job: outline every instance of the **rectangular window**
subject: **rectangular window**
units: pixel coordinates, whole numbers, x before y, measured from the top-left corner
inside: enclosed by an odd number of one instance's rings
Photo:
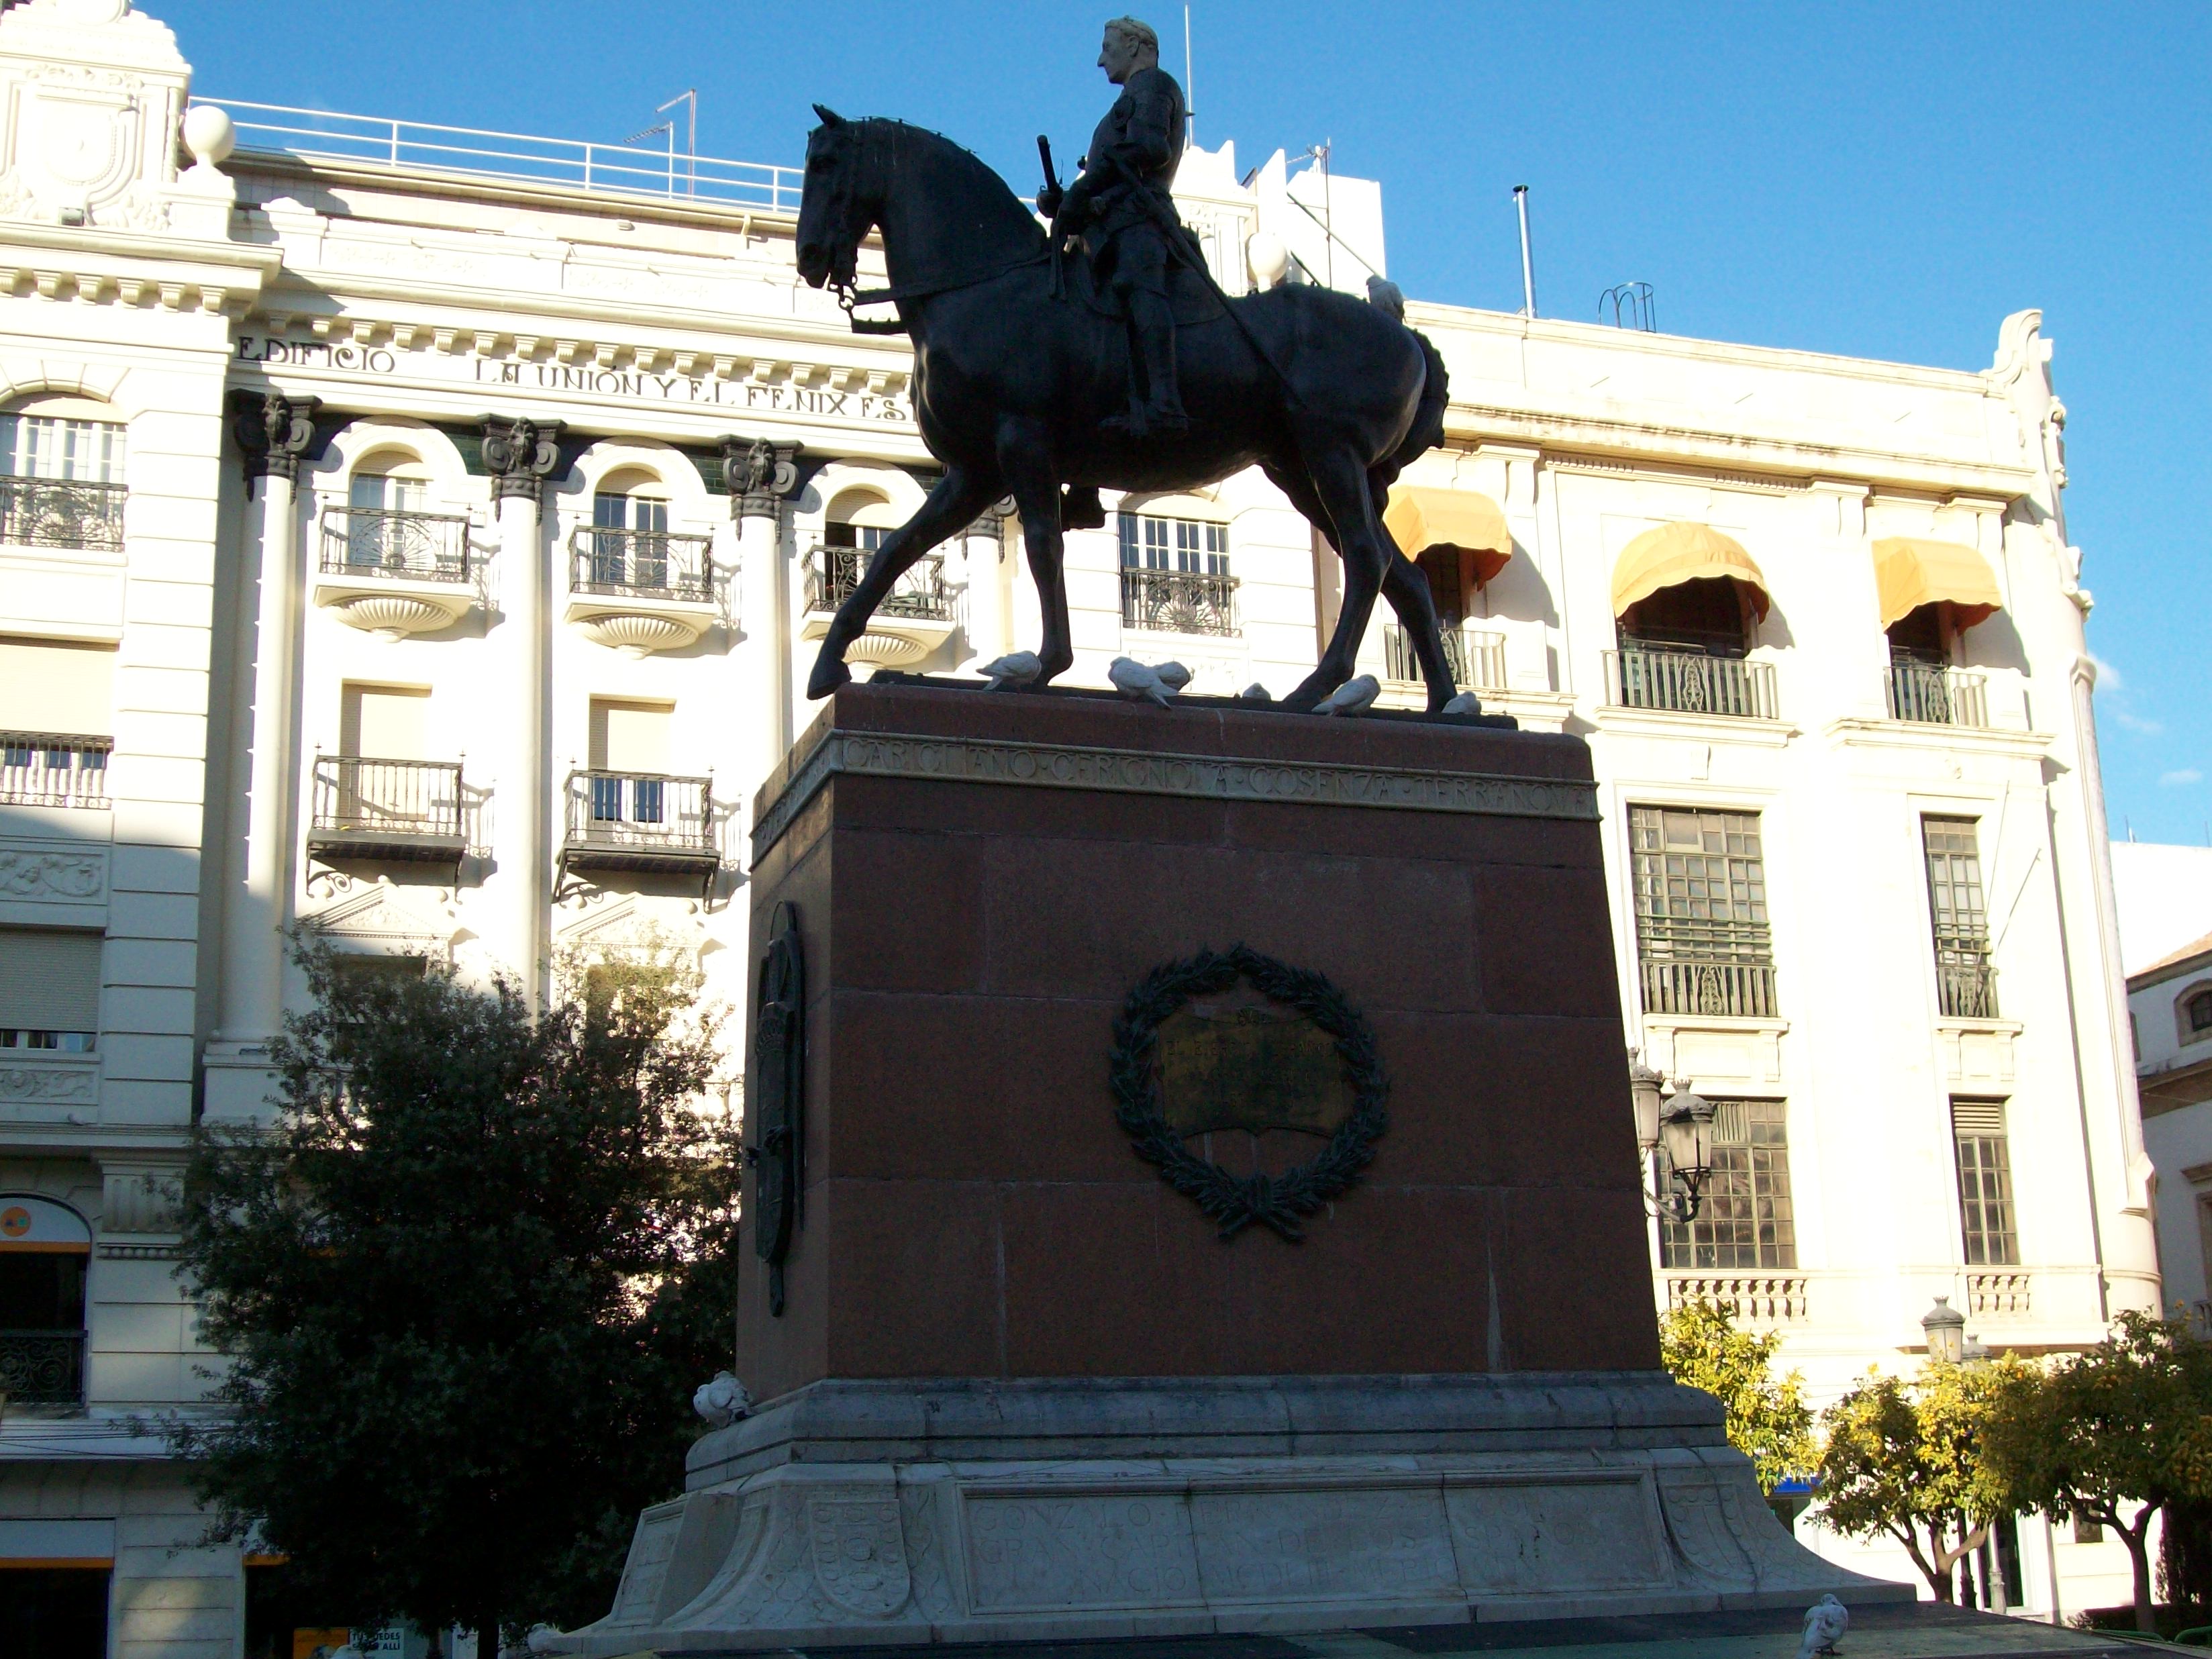
[[[94,933],[0,927],[0,1049],[29,1048],[85,1054],[95,1048],[99,1019],[102,936]]]
[[[341,694],[340,754],[391,760],[419,761],[428,759],[429,692],[424,689],[366,685],[349,682],[343,684]]]
[[[1929,817],[1923,818],[1923,841],[1941,1012],[1949,1018],[1995,1018],[1998,1014],[1974,819]]]
[[[1796,1266],[1784,1102],[1720,1100],[1710,1133],[1711,1175],[1705,1188],[1698,1215],[1689,1223],[1664,1223],[1662,1259],[1666,1268],[1696,1270],[1794,1269]]]
[[[2002,1101],[1954,1100],[1952,1109],[1965,1261],[1970,1266],[2016,1266],[2020,1261]]]
[[[30,414],[0,415],[0,472],[14,477],[76,481],[118,485],[125,482],[126,428],[117,422],[59,418]]]
[[[1646,1012],[1772,1018],[1777,1006],[1759,814],[1632,805],[1629,815],[1642,997]]]
[[[104,1659],[107,1652],[111,1569],[104,1567],[56,1566],[15,1563],[0,1558],[0,1653],[45,1659]]]
[[[1117,518],[1122,567],[1127,568],[1224,576],[1230,572],[1227,526],[1216,522],[1168,518],[1122,512]]]

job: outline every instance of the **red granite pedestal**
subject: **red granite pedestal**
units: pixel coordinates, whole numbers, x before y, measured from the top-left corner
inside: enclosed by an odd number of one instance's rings
[[[778,1312],[748,1224],[735,1370],[762,1405],[693,1449],[685,1496],[642,1516],[613,1613],[556,1644],[594,1654],[1372,1626],[1804,1602],[1823,1592],[1911,1597],[1825,1565],[1787,1538],[1723,1433],[1719,1405],[1660,1372],[1595,791],[1582,742],[1462,722],[1306,717],[1224,704],[1166,708],[1095,696],[1001,694],[907,684],[842,689],[758,797],[750,894],[756,961],[779,906],[793,906],[805,960],[803,1179]],[[1370,1026],[1389,1083],[1388,1123],[1364,1176],[1288,1239],[1255,1225],[1229,1237],[1131,1150],[1109,1083],[1115,1021],[1133,985],[1162,963],[1240,944],[1333,981]]]

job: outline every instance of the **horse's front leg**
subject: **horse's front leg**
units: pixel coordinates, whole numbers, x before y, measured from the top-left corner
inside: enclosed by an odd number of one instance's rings
[[[1039,600],[1043,631],[1038,654],[1042,667],[1033,684],[1045,684],[1073,665],[1072,636],[1063,577],[1063,544],[1060,514],[1060,486],[1045,434],[1034,423],[1009,420],[1001,424],[998,447],[998,465],[1020,513],[1026,551]]]
[[[848,647],[866,630],[868,621],[902,574],[933,547],[969,524],[998,497],[1000,488],[997,479],[953,464],[920,509],[876,550],[853,592],[840,606],[826,632],[808,684],[809,699],[825,697],[852,678],[843,659]]]

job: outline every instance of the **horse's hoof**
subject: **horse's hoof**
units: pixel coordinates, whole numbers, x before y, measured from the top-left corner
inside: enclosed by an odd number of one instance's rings
[[[1310,676],[1284,698],[1279,706],[1290,712],[1311,713],[1321,701],[1343,683],[1317,672]]]
[[[850,683],[853,677],[846,663],[825,651],[818,656],[809,679],[806,694],[809,700],[818,700],[832,694],[842,685]]]

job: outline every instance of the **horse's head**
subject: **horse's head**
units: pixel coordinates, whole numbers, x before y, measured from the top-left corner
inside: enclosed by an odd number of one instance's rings
[[[865,174],[866,123],[850,122],[818,104],[814,106],[823,123],[810,134],[797,239],[797,265],[800,275],[811,286],[820,287],[826,283],[849,289],[855,282],[859,246],[877,219],[883,204],[874,198]]]

